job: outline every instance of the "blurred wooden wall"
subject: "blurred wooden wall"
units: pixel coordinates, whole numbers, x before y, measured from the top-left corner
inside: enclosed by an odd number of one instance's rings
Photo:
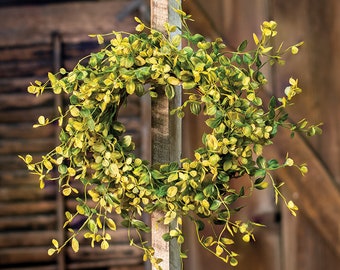
[[[340,108],[337,103],[340,97],[339,54],[340,40],[340,2],[336,0],[284,0],[183,0],[185,8],[197,20],[191,25],[194,32],[199,32],[211,38],[222,36],[229,47],[234,48],[245,39],[252,40],[252,32],[259,33],[261,21],[273,19],[278,22],[279,40],[284,40],[287,46],[304,40],[305,44],[297,56],[288,57],[286,66],[266,69],[269,83],[265,90],[278,96],[283,95],[283,90],[288,84],[289,76],[297,77],[304,92],[296,101],[296,106],[290,112],[293,122],[305,116],[313,123],[323,122],[324,135],[309,139],[298,137],[293,141],[284,137],[278,138],[278,144],[267,153],[281,159],[289,151],[297,161],[308,163],[310,172],[303,178],[295,170],[286,170],[279,172],[276,177],[287,183],[284,187],[287,197],[295,200],[300,208],[297,218],[292,217],[284,207],[275,205],[272,193],[264,191],[258,192],[245,209],[244,215],[265,223],[267,227],[256,231],[256,242],[249,244],[238,243],[239,261],[238,270],[304,270],[337,269],[340,262],[340,177],[339,154]],[[65,49],[70,48],[65,64],[71,66],[79,52],[88,52],[80,44],[87,39],[87,34],[123,29],[133,30],[132,18],[121,21],[115,20],[120,8],[133,1],[115,0],[70,3],[68,11],[63,10],[61,4],[53,6],[45,5],[33,8],[22,7],[0,8],[0,50],[0,99],[2,103],[0,125],[0,238],[0,262],[2,269],[10,258],[6,255],[18,246],[20,251],[28,250],[33,240],[28,237],[23,241],[17,236],[6,243],[9,232],[21,231],[9,222],[18,216],[18,212],[10,211],[20,204],[24,205],[31,197],[17,199],[16,187],[33,189],[34,181],[28,177],[17,177],[24,169],[11,162],[16,154],[24,150],[9,146],[16,139],[27,136],[35,139],[37,135],[26,130],[10,129],[14,136],[8,135],[8,126],[19,127],[18,123],[11,120],[9,116],[15,106],[22,104],[21,111],[28,107],[22,99],[20,104],[10,103],[16,95],[23,94],[29,80],[39,79],[54,67],[46,59],[52,56],[51,32],[58,30],[62,35]],[[230,269],[206,252],[195,242],[192,228],[188,224],[186,248],[190,250],[188,259],[185,263],[185,270]],[[194,148],[200,145],[200,136],[205,128],[202,117],[198,119],[184,118],[183,145],[184,156],[189,156]],[[48,233],[42,233],[40,255],[48,248],[50,236],[58,231],[53,221]],[[42,257],[41,268],[56,269],[55,259]],[[113,261],[112,269],[140,269],[140,266],[115,266]],[[145,139],[148,135],[146,125],[141,125],[139,130]],[[40,219],[34,219],[37,210],[31,210],[31,216],[38,225]],[[127,118],[127,122],[138,129],[138,124]],[[56,208],[40,210],[55,214]],[[40,144],[38,150],[44,151],[49,146]],[[41,135],[52,136],[53,132],[48,130]],[[37,62],[29,60],[30,55],[35,59],[41,59]],[[22,71],[26,72],[24,78],[18,77]],[[55,200],[55,195],[44,194]],[[36,43],[34,50],[27,48]],[[14,202],[14,207],[10,208],[10,202]],[[11,261],[13,268],[17,262]],[[135,108],[142,105],[134,104]],[[33,109],[39,105],[33,104]]]
[[[273,195],[268,192],[257,193],[245,210],[244,215],[266,223],[267,227],[256,232],[256,242],[249,245],[239,244],[240,262],[236,269],[269,270],[304,270],[337,269],[340,262],[340,191],[339,186],[340,109],[337,103],[340,99],[339,53],[340,41],[339,35],[340,29],[340,2],[336,0],[319,1],[315,0],[287,0],[283,1],[277,0],[224,0],[208,1],[201,0],[197,1],[184,1],[187,10],[192,13],[194,18],[201,18],[193,24],[193,29],[199,32],[203,32],[211,37],[222,36],[229,47],[236,48],[245,38],[252,43],[252,33],[258,33],[261,22],[265,20],[274,20],[278,22],[278,42],[284,40],[286,46],[305,40],[305,44],[297,56],[287,56],[287,65],[267,69],[266,73],[270,81],[265,90],[281,97],[290,77],[299,78],[300,85],[303,89],[303,94],[296,99],[296,106],[289,110],[292,121],[297,121],[306,116],[311,123],[323,122],[323,135],[306,139],[298,136],[293,140],[289,139],[289,134],[285,137],[277,138],[277,145],[268,149],[268,155],[281,159],[289,152],[296,161],[309,163],[309,173],[303,178],[297,171],[283,170],[276,175],[278,180],[287,182],[283,188],[287,197],[292,199],[301,207],[296,218],[292,217],[284,207],[275,205]],[[189,258],[188,265],[194,265],[194,269],[227,269],[221,264],[217,263],[213,257],[205,253],[202,248],[194,244],[193,258]],[[184,149],[188,154],[201,143],[196,134],[200,134],[205,128],[203,121],[199,122],[188,119],[186,123],[188,128],[184,129]]]

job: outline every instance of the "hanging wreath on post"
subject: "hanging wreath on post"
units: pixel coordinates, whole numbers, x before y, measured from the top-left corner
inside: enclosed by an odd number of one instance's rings
[[[69,97],[69,105],[66,111],[58,107],[60,115],[51,120],[41,115],[34,127],[44,126],[57,121],[61,129],[59,136],[60,144],[36,163],[30,154],[20,157],[27,165],[29,171],[39,176],[40,187],[44,189],[45,181],[58,181],[63,196],[80,193],[73,183],[80,182],[83,188],[74,213],[66,212],[65,228],[69,225],[76,216],[85,216],[79,230],[68,228],[71,234],[64,244],[52,239],[53,247],[47,252],[51,255],[59,251],[69,242],[76,253],[79,248],[78,238],[81,230],[87,227],[84,237],[91,239],[91,246],[99,242],[102,249],[108,249],[111,236],[106,230],[116,230],[116,222],[109,214],[116,213],[122,217],[123,225],[138,232],[149,232],[150,228],[139,217],[145,212],[162,211],[164,215],[163,223],[168,224],[176,219],[178,226],[163,236],[165,242],[175,238],[180,244],[184,242],[184,236],[181,229],[182,217],[187,216],[195,223],[198,240],[202,246],[230,265],[237,265],[237,255],[232,249],[235,234],[240,234],[246,243],[254,239],[253,227],[261,225],[251,221],[234,220],[233,205],[238,199],[251,196],[253,188],[261,190],[271,186],[275,193],[276,201],[280,198],[294,216],[298,207],[283,196],[279,189],[282,184],[275,183],[271,172],[282,168],[294,166],[304,175],[307,171],[306,164],[298,165],[287,155],[283,163],[263,156],[263,148],[271,144],[280,127],[311,135],[322,133],[318,125],[309,125],[304,119],[294,125],[286,120],[288,116],[284,109],[295,95],[301,92],[297,79],[291,78],[282,98],[273,97],[264,105],[258,91],[267,81],[261,70],[264,65],[283,62],[282,55],[288,52],[297,54],[300,43],[283,50],[281,45],[275,50],[270,44],[277,33],[275,21],[265,21],[261,26],[262,36],[252,35],[256,46],[254,50],[246,51],[247,41],[242,42],[236,51],[230,52],[220,38],[210,42],[199,34],[191,34],[185,22],[191,17],[181,10],[176,10],[182,17],[182,34],[169,37],[177,28],[165,23],[166,35],[148,27],[137,18],[137,33],[114,32],[106,35],[94,35],[102,45],[106,37],[113,36],[105,48],[83,59],[69,72],[63,68],[56,74],[48,73],[48,81],[44,83],[37,81],[28,87],[28,92],[38,96],[48,89],[57,95],[66,93]],[[193,159],[183,158],[180,163],[156,164],[151,166],[148,161],[135,156],[133,152],[135,146],[131,136],[125,134],[125,127],[117,118],[121,106],[125,105],[129,95],[158,97],[155,88],[163,86],[167,98],[171,100],[176,94],[175,86],[181,86],[187,98],[182,105],[170,112],[184,118],[184,108],[188,107],[195,116],[202,113],[208,117],[205,123],[211,130],[202,136],[203,146],[194,152]],[[157,269],[160,260],[155,257],[153,247],[142,241],[138,244],[131,239],[130,244],[144,249],[144,259],[149,260]],[[252,188],[236,190],[231,185],[241,177],[248,177]],[[200,234],[206,219],[216,224],[213,235],[204,236]],[[178,46],[183,38],[188,44],[179,50]],[[53,178],[53,170],[58,171],[58,176]]]

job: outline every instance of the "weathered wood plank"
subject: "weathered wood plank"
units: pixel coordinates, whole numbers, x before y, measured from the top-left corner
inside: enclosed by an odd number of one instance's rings
[[[0,155],[0,174],[1,176],[3,170],[7,175],[9,173],[7,172],[11,170],[15,171],[18,170],[18,171],[27,169],[26,164],[15,154],[12,155],[9,154],[5,155]],[[35,162],[41,160],[41,155],[42,155],[46,154],[46,151],[44,151],[45,153],[31,153]],[[22,153],[24,155],[28,153]]]
[[[7,187],[16,186],[14,187],[20,186],[24,187],[25,186],[37,186],[39,182],[38,179],[39,177],[28,172],[27,168],[22,169],[24,170],[19,170],[18,168],[14,170],[1,170],[0,173],[0,186],[9,186]],[[1,158],[0,160],[0,165],[1,163]],[[23,163],[22,160],[21,163]]]
[[[33,128],[33,123],[13,123],[9,124],[0,124],[0,137],[3,139],[30,139],[39,138],[43,139],[48,137],[52,137],[54,136],[56,131],[56,127],[53,125],[49,125],[42,127],[37,128]]]
[[[130,246],[126,244],[119,244],[115,245],[111,245],[107,250],[103,250],[98,247],[93,248],[87,245],[87,246],[80,247],[79,251],[76,254],[71,247],[67,247],[67,255],[70,261],[86,260],[87,261],[98,261],[102,260],[113,259],[117,260],[122,259],[124,260],[124,264],[135,264],[142,261],[143,250]]]
[[[0,47],[1,54],[0,55],[0,62],[4,63],[8,63],[18,61],[23,61],[30,62],[36,60],[40,61],[43,60],[49,59],[50,61],[52,58],[52,50],[51,41],[50,39],[47,43],[43,44],[43,43],[31,45],[29,46],[25,46],[18,44],[17,44],[13,46]]]
[[[18,44],[25,45],[50,42],[50,34],[56,30],[63,35],[63,42],[71,42],[75,43],[85,39],[89,39],[88,33],[110,33],[113,29],[117,30],[133,31],[135,23],[131,20],[127,21],[118,21],[115,15],[125,5],[130,1],[84,1],[78,2],[51,4],[47,5],[25,6],[25,8],[9,7],[0,9],[0,16],[2,20],[2,25],[0,31],[1,40],[0,41],[0,46],[14,46]],[[20,20],[13,20],[13,18],[20,18]]]
[[[46,200],[47,199],[54,198],[56,194],[57,191],[54,185],[46,185],[46,186],[43,191],[37,185],[35,188],[34,186],[28,187],[30,186],[22,187],[12,187],[10,188],[5,186],[0,189],[0,201],[4,202],[17,201],[29,201],[42,199]]]
[[[0,93],[5,93],[22,92],[27,93],[27,88],[30,84],[32,81],[32,83],[37,80],[43,82],[48,79],[47,78],[45,73],[44,76],[38,77],[40,76],[26,77],[17,77],[21,74],[15,74],[15,77],[7,78],[0,78]]]
[[[6,231],[15,230],[22,230],[43,229],[54,229],[57,220],[55,215],[48,215],[44,214],[46,215],[23,216],[11,217],[0,217],[0,230]]]
[[[14,154],[25,153],[42,152],[51,150],[55,144],[55,139],[53,138],[44,138],[40,139],[33,139],[29,140],[11,139],[1,140],[0,143],[0,154]]]
[[[105,269],[107,268],[105,267],[110,267],[106,269],[119,270],[122,269],[135,270],[139,270],[146,269],[142,265],[143,262],[140,260],[142,259],[126,257],[128,258],[124,258],[106,259],[101,261],[87,262],[77,262],[73,263],[71,262],[67,264],[67,269],[73,270],[80,269],[101,269],[101,268]],[[121,268],[122,265],[128,265],[128,268],[124,267],[125,268]],[[118,266],[118,268],[117,268],[113,266]],[[136,266],[137,264],[137,268],[135,268]]]
[[[46,61],[35,61],[33,60],[29,62],[20,61],[16,61],[5,63],[0,62],[0,73],[2,77],[4,77],[9,78],[14,76],[17,77],[19,73],[22,77],[33,76],[43,76],[47,74],[51,69],[51,64],[50,60],[47,59]]]
[[[28,231],[10,232],[6,232],[0,233],[0,248],[21,247],[28,246],[26,247],[41,246],[47,246],[51,244],[51,239],[55,238],[56,232],[55,230],[40,230],[36,231]]]
[[[34,95],[27,93],[23,93],[1,94],[0,97],[0,110],[4,110],[9,108],[13,110],[13,109],[18,108],[32,108],[38,106],[42,106],[48,104],[52,106],[54,100],[55,94],[46,92],[38,98]]]
[[[3,265],[1,269],[4,270],[58,270],[57,267],[58,266],[54,263],[52,264],[40,265],[28,266],[27,264],[18,266],[19,265],[16,265],[12,267],[8,265]]]
[[[51,120],[54,115],[55,117],[55,112],[53,107],[42,107],[33,109],[28,109],[9,111],[0,111],[0,123],[8,123],[27,122],[36,123],[38,116],[43,115]]]
[[[0,216],[13,216],[24,215],[39,214],[55,212],[56,210],[56,204],[54,200],[49,201],[47,200],[43,200],[45,201],[21,202],[10,202],[6,203],[0,202]]]
[[[12,264],[33,263],[38,263],[51,262],[55,261],[55,256],[50,256],[47,254],[48,246],[44,247],[32,247],[28,248],[26,247],[4,248],[0,249],[0,265]]]

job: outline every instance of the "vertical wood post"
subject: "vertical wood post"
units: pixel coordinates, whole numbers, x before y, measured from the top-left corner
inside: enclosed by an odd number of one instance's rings
[[[57,235],[58,241],[61,243],[65,241],[65,233],[63,227],[64,221],[64,217],[65,205],[64,198],[56,186],[57,198],[57,226],[58,230]],[[61,35],[56,32],[52,33],[53,59],[53,73],[57,73],[61,67],[62,55],[62,44]],[[57,270],[64,270],[66,266],[64,249],[62,250],[60,256],[57,257]],[[55,113],[58,114],[58,106],[62,107],[62,95],[55,95],[54,104],[55,109]],[[56,145],[60,144],[59,143],[59,138],[57,134],[55,140]],[[57,127],[56,134],[60,133],[60,127]]]
[[[170,116],[169,113],[171,109],[181,104],[181,90],[179,86],[176,90],[176,95],[174,99],[169,102],[164,93],[164,89],[157,89],[158,94],[158,98],[152,101],[151,131],[152,145],[152,163],[166,163],[170,161],[179,161],[181,153],[181,121],[175,116]],[[151,223],[152,229],[151,238],[152,244],[155,249],[155,256],[163,260],[160,265],[163,270],[177,270],[181,269],[180,248],[176,240],[167,242],[162,239],[162,235],[168,232],[170,228],[177,224],[170,224],[170,226],[166,226],[159,222],[163,215],[161,212],[156,212],[151,215]],[[164,23],[168,22],[172,25],[180,26],[181,22],[179,15],[174,12],[172,8],[179,8],[179,3],[175,0],[150,0],[151,12],[151,27],[164,33]]]

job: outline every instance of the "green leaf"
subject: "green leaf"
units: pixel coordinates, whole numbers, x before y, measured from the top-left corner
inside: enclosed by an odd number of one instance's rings
[[[152,178],[158,180],[166,178],[164,177],[166,176],[159,171],[157,170],[152,170],[151,172]]]
[[[190,105],[190,110],[192,114],[197,115],[201,112],[201,107],[200,103],[195,102],[191,102]]]
[[[277,160],[273,159],[272,159],[268,161],[267,164],[268,168],[271,169],[276,169],[280,167],[280,166]]]
[[[173,85],[169,84],[168,83],[165,87],[165,91],[166,97],[170,100],[174,98],[175,94],[175,87]]]
[[[237,194],[231,194],[227,196],[224,198],[224,200],[227,204],[231,204],[235,202],[239,197]]]
[[[183,82],[182,85],[183,89],[186,89],[184,90],[195,88],[197,84],[195,83],[197,82],[191,81],[185,81],[187,82]]]
[[[233,256],[230,260],[230,265],[233,266],[237,266],[238,264],[237,258],[236,260]]]
[[[167,242],[169,242],[172,238],[169,233],[166,233],[162,235],[163,240]]]
[[[213,211],[217,210],[221,205],[221,201],[217,200],[214,200],[210,206],[210,210]]]
[[[151,230],[152,229],[143,222],[143,221],[135,219],[132,219],[131,221],[131,225],[137,229],[145,232],[150,232]]]
[[[62,173],[62,175],[67,173],[67,166],[64,164],[60,164],[58,167],[58,171],[61,175]]]
[[[196,228],[197,226],[198,231],[202,231],[205,227],[205,224],[200,220],[195,220]]]
[[[248,42],[249,41],[245,40],[238,46],[237,51],[239,52],[243,52],[247,46]]]
[[[98,232],[98,228],[96,222],[92,219],[89,220],[87,225],[89,229],[92,233],[96,233]]]

